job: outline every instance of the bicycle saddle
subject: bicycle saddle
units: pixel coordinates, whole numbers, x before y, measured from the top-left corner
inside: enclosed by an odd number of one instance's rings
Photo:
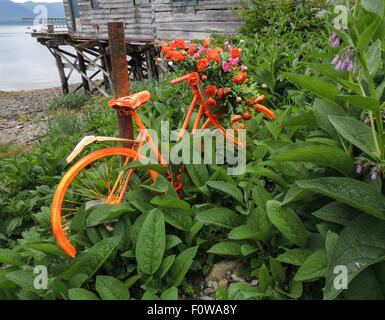
[[[151,97],[151,93],[147,91],[143,91],[129,96],[118,98],[114,98],[108,102],[108,105],[115,110],[122,111],[134,111],[147,104]]]

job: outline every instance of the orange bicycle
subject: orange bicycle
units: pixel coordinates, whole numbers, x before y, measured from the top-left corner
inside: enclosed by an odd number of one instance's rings
[[[157,156],[160,164],[168,166],[162,156],[136,111],[147,104],[150,99],[150,94],[147,90],[127,97],[111,99],[109,106],[119,112],[131,115],[140,130],[137,139],[132,140],[109,137],[102,137],[88,136],[82,139],[67,159],[68,163],[72,162],[84,147],[96,141],[128,141],[132,143],[132,148],[117,147],[100,149],[83,157],[69,169],[62,179],[57,188],[52,202],[51,215],[52,230],[59,245],[69,256],[75,257],[76,249],[71,243],[71,226],[72,220],[82,207],[85,211],[94,206],[100,204],[109,204],[116,205],[123,201],[125,193],[131,190],[136,186],[144,184],[151,185],[159,175],[156,171],[141,169],[129,169],[125,168],[130,162],[144,158],[140,151],[146,141]],[[238,145],[245,146],[245,142],[240,141],[221,126],[217,119],[221,115],[215,115],[209,111],[197,86],[200,80],[198,73],[192,73],[172,81],[173,85],[186,80],[193,91],[194,97],[187,114],[178,140],[182,138],[185,133],[195,108],[199,102],[199,107],[193,127],[192,134],[196,132],[199,128],[203,115],[208,117],[200,129],[208,129],[212,124],[228,139]],[[272,118],[272,111],[259,104],[259,110],[265,113],[268,117]],[[176,190],[180,191],[182,187],[179,179],[173,185]]]

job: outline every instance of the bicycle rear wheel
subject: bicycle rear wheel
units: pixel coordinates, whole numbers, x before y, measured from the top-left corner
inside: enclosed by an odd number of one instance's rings
[[[65,252],[73,258],[76,254],[76,248],[70,243],[71,231],[71,222],[81,208],[87,210],[93,206],[101,204],[119,204],[123,200],[124,192],[132,190],[135,186],[143,184],[152,184],[159,173],[149,170],[127,169],[119,170],[137,157],[137,151],[126,148],[106,148],[94,152],[82,158],[74,165],[69,170],[62,179],[57,188],[52,202],[51,215],[52,230],[58,243]]]

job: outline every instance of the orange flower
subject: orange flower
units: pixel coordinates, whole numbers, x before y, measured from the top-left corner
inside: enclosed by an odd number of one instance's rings
[[[204,72],[207,68],[209,64],[210,61],[207,59],[200,59],[199,61],[198,59],[197,67],[199,71]]]
[[[162,46],[161,54],[163,55],[167,53],[168,52],[170,48],[167,43],[163,43]]]
[[[202,80],[205,81],[207,80],[207,76],[206,75],[202,75]]]
[[[170,49],[167,51],[166,58],[166,60],[171,61],[173,59],[175,52],[174,50]]]
[[[218,99],[221,99],[222,98],[224,93],[224,89],[222,88],[221,87],[218,91]]]
[[[224,51],[222,48],[218,47],[214,49],[216,50],[214,51],[216,51],[220,54],[222,54]]]
[[[205,39],[205,41],[203,45],[203,48],[207,48],[211,41],[209,40],[211,39]]]
[[[217,92],[217,89],[215,85],[211,85],[207,87],[206,92],[207,96],[212,97],[216,96]]]
[[[183,61],[187,56],[186,52],[184,51],[173,51],[173,53],[172,57],[174,61]]]
[[[246,121],[251,119],[252,118],[250,114],[246,113],[245,112],[242,116],[243,119],[246,120]]]
[[[206,103],[206,106],[210,108],[212,108],[216,106],[216,104],[217,104],[215,99],[211,98],[209,98]]]
[[[261,95],[260,97],[254,99],[253,102],[255,104],[259,104],[265,99],[265,95]]]
[[[233,123],[238,121],[243,117],[239,115],[236,115],[232,117],[231,122]]]
[[[224,92],[225,95],[229,94],[231,91],[231,89],[230,88],[226,88]]]
[[[189,52],[188,50],[190,56],[194,55],[195,51],[195,43],[192,43],[189,48]]]
[[[176,39],[173,43],[174,46],[184,50],[187,48],[185,41],[181,39]]]
[[[207,53],[206,58],[209,60],[214,60],[218,66],[218,63],[219,65],[221,59],[219,54],[218,54],[216,50],[212,49],[208,50]]]
[[[241,84],[246,81],[247,77],[247,75],[245,73],[241,72],[239,72],[237,77],[236,75],[232,80],[232,82],[239,84]]]
[[[200,78],[199,79],[199,74],[196,72],[192,72],[194,73],[191,73],[188,79],[188,85],[192,86],[196,86],[199,82]]]
[[[232,48],[230,55],[231,53],[231,58],[234,59],[239,58],[241,56],[241,52],[238,48],[234,48],[233,50]]]

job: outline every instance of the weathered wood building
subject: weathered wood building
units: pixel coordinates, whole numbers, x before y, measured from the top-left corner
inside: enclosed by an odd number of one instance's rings
[[[153,44],[154,39],[169,40],[180,38],[187,40],[203,39],[209,35],[209,31],[215,30],[219,34],[234,34],[240,23],[237,16],[231,9],[241,5],[241,0],[64,0],[64,5],[68,30],[66,34],[39,33],[34,35],[40,43],[46,45],[55,56],[59,68],[65,66],[80,72],[83,78],[83,87],[87,90],[91,84],[93,88],[95,84],[87,73],[87,69],[94,69],[98,75],[101,71],[104,75],[103,84],[107,85],[111,83],[109,76],[108,37],[107,22],[124,22],[125,28],[129,66],[131,76],[138,79],[155,76],[157,72],[154,61],[156,54],[156,49]],[[59,46],[70,45],[74,47],[77,53],[70,55]],[[69,87],[66,83],[68,77],[59,70],[64,87]]]

